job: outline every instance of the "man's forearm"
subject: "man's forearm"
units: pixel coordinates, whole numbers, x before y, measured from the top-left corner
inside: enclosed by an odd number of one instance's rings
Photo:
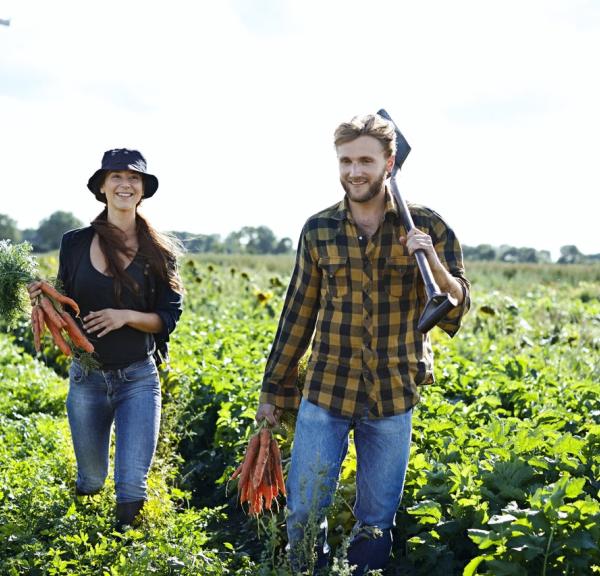
[[[444,267],[436,253],[434,251],[432,255],[428,253],[428,260],[434,278],[440,289],[444,293],[448,293],[457,300],[457,304],[461,304],[463,302],[464,296],[463,288],[460,282]]]

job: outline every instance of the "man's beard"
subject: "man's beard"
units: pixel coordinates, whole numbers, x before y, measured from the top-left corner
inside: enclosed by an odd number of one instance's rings
[[[346,193],[346,197],[350,200],[359,203],[365,203],[371,200],[379,194],[383,187],[383,184],[387,177],[387,171],[384,169],[379,177],[372,183],[368,189],[367,193],[363,196],[356,198],[352,197],[350,193],[350,185],[342,179],[340,179],[341,184]]]

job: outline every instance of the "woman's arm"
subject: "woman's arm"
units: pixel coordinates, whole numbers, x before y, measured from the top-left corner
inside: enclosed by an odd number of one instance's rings
[[[98,311],[92,311],[83,318],[83,326],[86,332],[96,333],[97,337],[101,337],[112,331],[127,325],[143,332],[154,333],[160,332],[163,328],[163,322],[159,314],[152,312],[142,312],[134,310],[122,309],[112,309],[109,308]]]

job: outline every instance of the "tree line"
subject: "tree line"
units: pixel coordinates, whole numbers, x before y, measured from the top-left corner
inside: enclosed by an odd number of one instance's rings
[[[189,253],[207,253],[286,254],[294,251],[294,244],[289,237],[278,238],[267,226],[245,226],[239,230],[232,232],[223,238],[218,234],[196,234],[188,232],[172,232],[172,235],[179,239]],[[14,242],[28,241],[32,245],[35,252],[45,252],[58,249],[63,232],[85,225],[70,212],[58,211],[41,221],[37,229],[20,230],[14,220],[7,215],[0,213],[0,239],[8,239]],[[525,247],[517,247],[506,245],[495,247],[489,244],[481,244],[475,247],[463,245],[463,254],[466,261],[494,261],[514,263],[548,263],[552,261],[549,251]],[[566,264],[574,264],[600,262],[600,254],[587,255],[580,252],[575,245],[566,245],[561,247],[557,263]]]
[[[218,234],[195,234],[187,232],[171,232],[184,246],[187,252],[194,253],[208,252],[215,253],[279,254],[284,254],[292,252],[294,248],[291,238],[277,238],[273,232],[266,226],[250,227],[245,225],[242,229],[232,232],[223,238]],[[58,211],[41,221],[37,229],[28,229],[20,230],[14,220],[7,215],[0,213],[0,240],[7,239],[15,243],[26,241],[32,245],[34,252],[42,253],[58,249],[62,236],[66,231],[84,226],[84,223],[69,212]]]
[[[528,247],[516,247],[508,245],[502,245],[499,247],[495,247],[489,244],[481,244],[475,247],[463,245],[463,255],[465,260],[472,261],[494,261],[514,263],[548,263],[552,262],[550,251],[544,250],[538,250]],[[560,255],[556,262],[560,264],[580,264],[600,262],[600,254],[594,254],[588,255],[581,253],[575,245],[565,245],[560,248]]]

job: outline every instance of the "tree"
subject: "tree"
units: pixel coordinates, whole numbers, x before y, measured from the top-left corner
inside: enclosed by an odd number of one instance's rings
[[[536,263],[538,260],[537,253],[535,249],[526,247],[521,247],[517,249],[517,256],[518,262],[527,263]]]
[[[34,243],[34,250],[43,252],[59,248],[62,236],[66,231],[80,227],[84,224],[70,212],[58,211],[52,214],[49,218],[41,221],[36,235],[36,239]]]
[[[218,253],[222,251],[222,245],[220,235],[216,234],[207,235],[201,234],[195,236],[187,241],[186,247],[189,252],[200,253],[205,253],[209,252],[214,253]]]
[[[246,252],[253,254],[264,254],[273,253],[276,245],[276,238],[271,229],[265,226],[260,226],[253,228],[248,228],[249,235],[249,239],[246,245]]]
[[[176,231],[171,233],[182,242],[187,252],[192,253],[204,253],[206,252],[219,253],[223,251],[223,245],[219,234],[212,234],[208,235],[202,234],[193,234],[189,232],[182,232]]]
[[[496,259],[496,250],[489,244],[479,244],[476,249],[476,258],[483,261],[492,261]]]
[[[20,242],[21,238],[21,234],[19,230],[15,221],[7,215],[3,214],[0,214],[0,240],[7,239],[14,243]]]
[[[565,264],[572,264],[580,262],[582,260],[583,256],[575,245],[565,245],[560,248],[561,255],[558,260],[558,263]]]
[[[243,252],[243,247],[241,241],[241,230],[236,232],[232,232],[228,234],[224,241],[224,249],[226,253],[238,253]]]
[[[276,254],[285,254],[290,253],[293,249],[293,244],[292,240],[288,237],[283,237],[285,238],[280,239],[275,247],[274,252]]]
[[[516,247],[505,245],[500,246],[500,260],[504,262],[518,262],[518,251]]]
[[[552,260],[550,251],[546,250],[539,250],[537,254],[537,261],[540,263],[550,263]]]

